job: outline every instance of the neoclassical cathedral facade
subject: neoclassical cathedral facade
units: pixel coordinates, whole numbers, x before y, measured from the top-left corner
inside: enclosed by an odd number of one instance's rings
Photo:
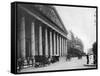
[[[56,57],[56,56],[60,58],[67,56],[67,35],[68,33],[58,13],[55,7],[50,5],[34,4],[18,4],[17,7],[17,24],[16,29],[17,35],[16,39],[17,37],[17,61],[19,60],[23,60],[24,65],[28,63],[29,62],[30,64],[34,64],[38,61],[43,57],[45,57],[49,59],[49,58]]]

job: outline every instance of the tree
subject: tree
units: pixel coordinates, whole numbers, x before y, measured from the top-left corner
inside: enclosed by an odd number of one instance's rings
[[[97,43],[95,41],[93,44],[93,49],[92,47],[93,51],[93,55],[94,53],[96,56],[97,50]]]
[[[84,49],[84,46],[82,40],[77,37],[75,39],[75,47],[81,51],[82,53]]]
[[[93,43],[93,48],[92,48],[94,59],[94,64],[97,64],[97,42]]]
[[[69,31],[69,38],[67,42],[68,55],[73,56],[78,56],[79,57],[85,54],[83,50],[84,50],[84,48],[82,40],[77,37],[75,37],[73,32],[71,31]]]

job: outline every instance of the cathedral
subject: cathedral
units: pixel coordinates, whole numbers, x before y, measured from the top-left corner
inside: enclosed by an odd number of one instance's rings
[[[55,58],[58,60],[62,59],[62,58],[67,56],[67,35],[68,33],[58,13],[55,7],[50,5],[42,4],[18,4],[17,7],[17,20],[16,31],[17,33],[16,38],[17,52],[16,50],[17,63],[20,61],[24,62],[22,63],[24,67],[28,65],[33,66],[35,66],[37,62],[41,63],[46,63],[46,60],[51,60]],[[19,66],[18,64],[16,65]]]

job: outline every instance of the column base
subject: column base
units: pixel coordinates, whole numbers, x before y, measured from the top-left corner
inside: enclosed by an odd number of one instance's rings
[[[26,68],[28,63],[26,58],[25,60],[24,58],[23,63],[23,68]]]
[[[23,69],[23,68],[27,67],[27,60],[24,58],[19,58],[17,61],[17,69]]]

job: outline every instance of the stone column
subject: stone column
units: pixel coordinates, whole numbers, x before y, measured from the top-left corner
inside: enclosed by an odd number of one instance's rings
[[[62,46],[61,39],[61,35],[60,37],[60,57],[61,55],[62,49],[61,46]]]
[[[64,42],[64,37],[63,39],[63,57],[64,55],[65,48],[64,45],[65,47]]]
[[[43,55],[42,48],[42,26],[40,24],[39,29],[39,55],[42,56]]]
[[[25,45],[25,17],[22,17],[21,22],[20,35],[20,42],[21,46],[20,44],[21,50],[21,57],[24,61],[26,56],[26,52],[25,48],[26,50]]]
[[[65,55],[65,39],[63,37],[63,55]]]
[[[32,56],[35,56],[35,31],[34,26],[34,22],[32,22],[31,31],[31,52]]]
[[[53,51],[52,46],[52,32],[50,30],[50,54],[51,58],[53,53],[51,52]]]
[[[63,57],[64,55],[64,49],[65,51],[64,46],[64,37],[63,40]]]
[[[34,59],[35,55],[35,28],[34,30],[35,26],[34,22],[32,22],[31,29],[31,52],[32,60],[32,64],[36,63],[35,62],[35,57]]]
[[[66,56],[67,54],[67,38],[65,41],[66,51]]]
[[[20,40],[18,38],[17,43],[17,58],[18,60],[21,56],[20,55]]]
[[[59,45],[58,34],[57,37],[57,54],[59,57]]]
[[[48,56],[48,38],[47,27],[45,30],[45,55]]]
[[[56,36],[54,31],[54,57],[56,54]]]
[[[62,38],[62,57],[63,55],[63,36]]]
[[[66,39],[65,40],[65,52],[67,56],[67,50]]]
[[[64,45],[63,43],[64,49],[63,55],[65,56],[66,52],[65,54],[65,39],[63,39]]]

